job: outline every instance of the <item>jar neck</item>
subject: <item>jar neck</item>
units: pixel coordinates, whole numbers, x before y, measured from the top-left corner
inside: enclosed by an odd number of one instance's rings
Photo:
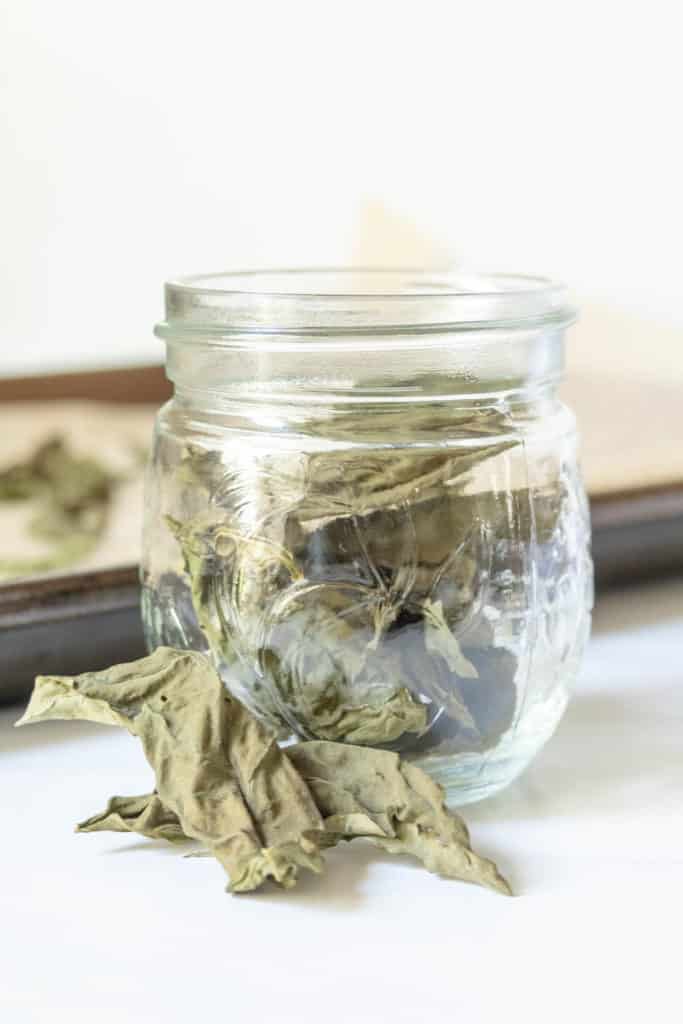
[[[242,437],[242,443],[258,446],[267,438],[268,447],[295,450],[312,443],[319,448],[345,448],[349,446],[390,447],[407,444],[431,447],[450,444],[462,437],[470,440],[490,436],[515,439],[560,413],[564,408],[556,397],[555,388],[549,386],[518,393],[447,401],[378,403],[314,404],[216,399],[211,395],[178,388],[164,415],[178,433],[192,433],[197,440],[222,442],[228,432]]]
[[[563,338],[560,332],[546,333],[541,336],[489,340],[489,348],[462,343],[407,350],[388,348],[380,366],[376,350],[346,349],[322,353],[260,352],[257,359],[253,353],[216,350],[215,346],[169,346],[169,375],[175,382],[174,413],[186,428],[208,436],[234,430],[253,435],[279,436],[285,446],[307,436],[324,445],[422,443],[429,445],[448,443],[458,437],[460,426],[465,435],[476,433],[514,434],[527,423],[549,415],[557,405],[556,391],[562,375]]]
[[[357,335],[313,341],[274,335],[264,337],[256,347],[251,337],[241,345],[238,337],[225,344],[200,336],[167,339],[167,374],[185,404],[221,408],[237,403],[256,407],[265,405],[307,409],[313,406],[353,406],[386,408],[451,403],[480,405],[524,402],[552,394],[562,378],[564,365],[564,329],[542,329],[421,332],[406,336]]]

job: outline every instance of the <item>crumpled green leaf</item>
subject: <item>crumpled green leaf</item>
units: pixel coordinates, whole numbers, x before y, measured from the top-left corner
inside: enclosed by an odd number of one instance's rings
[[[133,832],[154,839],[162,839],[173,842],[187,839],[176,814],[168,809],[157,794],[153,793],[138,797],[115,796],[110,799],[104,811],[89,818],[77,825],[76,831],[83,832],[111,831],[116,832]]]
[[[200,628],[204,634],[211,649],[221,656],[224,660],[232,660],[234,656],[231,645],[230,633],[222,629],[222,624],[217,618],[211,606],[211,598],[215,577],[220,571],[215,552],[209,544],[209,539],[200,528],[194,525],[185,526],[171,516],[166,516],[164,521],[179,543],[183,559],[185,572],[190,580],[192,601]]]
[[[426,502],[442,494],[444,487],[464,478],[474,467],[519,443],[517,436],[511,436],[510,417],[505,410],[480,408],[464,411],[455,409],[452,403],[439,404],[435,402],[398,412],[377,410],[369,418],[366,410],[339,408],[331,418],[307,423],[307,433],[339,440],[345,438],[376,442],[371,451],[363,448],[331,449],[313,453],[305,469],[306,481],[303,495],[299,478],[300,464],[273,457],[264,486],[282,504],[296,501],[296,515],[305,530],[317,529],[327,521],[344,516],[369,516],[378,511],[417,501]],[[432,441],[441,430],[450,445],[435,444],[432,450],[385,445],[388,436],[395,442],[401,436],[413,439],[421,432]],[[451,444],[456,438],[470,443],[459,446]]]
[[[493,863],[472,851],[467,827],[459,816],[447,810],[442,789],[417,766],[403,760],[394,752],[312,740],[287,749],[287,754],[311,789],[328,831],[342,838],[366,837],[389,852],[409,854],[418,858],[428,870],[446,877],[476,883],[510,895],[510,888]]]
[[[18,725],[54,719],[79,719],[122,726],[139,738],[156,778],[156,792],[166,808],[177,816],[184,834],[202,842],[228,873],[233,891],[248,891],[270,876],[286,887],[293,885],[300,867],[321,871],[322,862],[315,839],[323,824],[312,797],[289,761],[282,755],[271,733],[228,695],[210,662],[199,653],[160,648],[139,661],[76,677],[38,677],[27,710]]]
[[[426,869],[441,876],[484,886],[510,896],[510,887],[493,862],[475,853],[471,848],[469,834],[462,819],[445,809],[442,789],[418,768],[400,760],[395,753],[321,741],[311,741],[287,748],[287,754],[309,787],[322,814],[327,837],[318,841],[318,846],[332,846],[343,840],[366,838],[389,853],[410,855],[421,861]],[[163,835],[148,822],[147,807],[154,808],[158,800],[156,794],[127,798],[131,811],[122,822],[115,817],[109,831],[132,831],[153,838],[178,838],[177,834]],[[78,831],[106,830],[107,815],[105,811],[78,827]],[[182,837],[182,829],[178,820],[170,811],[165,816],[175,823]],[[259,877],[253,888],[265,879]]]
[[[406,732],[421,733],[426,728],[427,710],[425,706],[417,703],[406,687],[402,687],[376,705],[335,704],[326,715],[322,710],[314,717],[315,733],[322,738],[352,744],[365,745],[393,742]]]
[[[355,629],[341,614],[336,614],[323,603],[330,589],[324,584],[310,589],[307,604],[300,603],[280,621],[274,616],[261,655],[264,676],[270,680],[280,714],[291,724],[294,731],[309,737],[360,744],[376,744],[393,742],[405,733],[422,733],[427,725],[427,710],[401,682],[394,663],[385,655],[379,656],[370,638],[370,630]]]
[[[427,599],[423,603],[426,632],[426,643],[429,650],[440,655],[445,659],[449,666],[458,676],[469,679],[478,678],[477,668],[464,656],[459,643],[446,621],[441,601],[434,601]]]
[[[286,738],[288,732],[276,700],[254,671],[256,645],[251,640],[256,628],[253,621],[245,616],[224,593],[231,591],[234,565],[217,543],[215,533],[221,526],[201,521],[183,524],[169,515],[164,521],[180,545],[185,572],[189,579],[192,604],[200,630],[205,638],[211,657],[234,695],[249,707],[251,711],[273,728],[282,738]],[[248,555],[249,549],[248,538],[244,543]],[[207,461],[211,466],[215,459]]]
[[[425,633],[425,645],[427,650],[442,657],[453,673],[447,687],[441,683],[436,672],[427,678],[426,684],[431,696],[444,708],[447,714],[466,730],[477,733],[476,723],[457,686],[457,680],[478,678],[477,668],[464,655],[458,641],[445,619],[442,602],[427,599],[422,603]]]
[[[493,863],[472,851],[468,831],[462,819],[445,808],[443,790],[418,767],[400,759],[396,753],[322,741],[311,741],[288,747],[285,752],[311,791],[323,819],[327,837],[317,843],[321,846],[331,846],[342,840],[366,838],[389,853],[413,855],[432,873],[481,885],[510,896],[510,887]],[[153,807],[158,799],[156,794],[129,798],[130,807],[138,809],[138,817],[131,813],[126,820],[128,830],[158,838],[157,830],[149,829],[145,815],[146,801]],[[103,815],[89,820],[99,822],[105,819]]]

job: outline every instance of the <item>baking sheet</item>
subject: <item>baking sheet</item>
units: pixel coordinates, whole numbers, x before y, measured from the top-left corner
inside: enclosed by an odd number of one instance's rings
[[[565,388],[565,396],[577,412],[583,434],[583,470],[591,501],[594,559],[598,591],[610,585],[683,572],[683,399],[676,385],[642,383],[628,378],[607,381],[604,376],[573,374]],[[140,548],[143,472],[117,489],[109,529],[101,547],[71,572],[0,583],[0,703],[24,699],[35,675],[49,666],[51,673],[72,674],[145,654],[140,617],[137,561]],[[148,445],[156,407],[168,397],[169,387],[160,368],[146,368],[20,381],[0,381],[0,466],[30,453],[47,434],[62,433],[79,452],[105,459],[111,466],[129,464],[131,446]],[[100,402],[83,400],[96,393]],[[41,399],[40,405],[29,404],[33,397]]]

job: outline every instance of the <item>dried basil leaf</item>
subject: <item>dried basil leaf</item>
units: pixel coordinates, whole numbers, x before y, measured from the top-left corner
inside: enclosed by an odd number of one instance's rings
[[[298,772],[280,748],[273,733],[236,700],[223,697],[227,718],[223,738],[223,751],[234,769],[244,799],[267,847],[276,848],[321,830],[321,818],[311,793]]]
[[[317,738],[363,744],[389,743],[406,733],[422,733],[426,727],[427,711],[400,682],[397,666],[389,659],[378,654],[369,629],[356,628],[345,618],[323,602],[335,600],[340,591],[334,586],[322,585],[309,590],[307,603],[298,600],[281,620],[275,614],[260,657],[264,676],[269,679],[280,713],[296,731]]]
[[[230,635],[224,630],[212,611],[211,600],[215,578],[220,571],[216,554],[211,545],[208,536],[195,524],[185,526],[170,516],[165,516],[165,522],[180,545],[185,571],[190,580],[192,601],[199,625],[207,640],[212,651],[220,655],[222,660],[230,662],[233,658]]]
[[[154,839],[163,839],[171,842],[187,839],[176,814],[167,809],[157,793],[136,797],[114,796],[109,801],[104,811],[78,824],[76,830],[82,832],[112,831],[117,832],[133,832]]]
[[[427,599],[423,603],[426,639],[427,648],[434,653],[440,654],[456,674],[462,678],[473,679],[478,677],[477,669],[463,654],[459,643],[445,619],[442,602]]]
[[[447,877],[476,883],[510,895],[510,888],[493,863],[473,852],[464,821],[445,808],[443,790],[420,769],[391,752],[317,741],[312,741],[287,748],[287,754],[309,785],[325,822],[326,829],[342,838],[367,837],[390,853],[406,853],[417,857],[428,870]]]
[[[313,452],[304,463],[299,459],[283,459],[280,453],[265,460],[266,469],[260,485],[259,506],[274,507],[292,506],[305,531],[317,529],[328,520],[353,515],[366,517],[376,511],[429,500],[457,481],[461,482],[474,467],[519,443],[506,410],[477,407],[470,410],[456,409],[452,403],[434,403],[397,411],[376,408],[369,417],[365,408],[361,412],[345,407],[333,409],[327,418],[306,422],[306,432],[314,436],[338,442],[347,438],[355,443],[360,439],[372,448],[341,449]],[[432,441],[433,449],[400,448],[398,444],[403,437],[409,442],[422,433]],[[448,445],[441,444],[440,432]],[[389,436],[392,440],[391,446],[385,444]]]
[[[122,726],[141,739],[146,757],[155,773],[157,794],[167,809],[176,814],[186,836],[200,840],[227,871],[233,891],[248,891],[269,876],[285,886],[293,885],[300,866],[319,872],[323,867],[314,837],[322,830],[321,818],[306,788],[263,725],[249,718],[239,704],[226,693],[218,676],[206,658],[198,653],[159,648],[151,655],[136,662],[76,677],[38,677],[28,708],[18,725],[57,718],[80,719]],[[277,845],[268,848],[266,836],[277,838]]]
[[[457,680],[478,678],[478,673],[475,667],[463,654],[459,643],[444,618],[442,602],[427,600],[423,602],[425,633],[425,644],[428,651],[441,657],[445,661]],[[435,673],[425,682],[430,694],[452,719],[458,722],[460,726],[472,732],[477,733],[476,723],[462,696],[461,690],[451,675],[448,687],[439,682],[439,676]]]
[[[272,696],[255,671],[259,641],[252,638],[262,618],[255,613],[251,619],[238,611],[234,602],[225,596],[225,590],[231,591],[233,562],[219,555],[215,536],[216,526],[198,521],[183,525],[172,517],[165,516],[166,524],[180,545],[185,571],[190,581],[191,599],[199,627],[205,638],[213,660],[232,693],[284,738],[292,729],[283,728],[283,718]],[[251,550],[249,539],[244,537],[243,546],[246,561]]]
[[[468,832],[462,818],[446,809],[442,789],[416,766],[402,760],[395,753],[327,742],[313,741],[286,748],[286,754],[310,789],[324,821],[327,839],[318,841],[318,845],[334,845],[342,839],[367,838],[388,852],[415,856],[430,871],[445,877],[480,884],[510,896],[510,888],[493,863],[472,851]],[[130,806],[138,809],[139,821],[144,817],[145,800],[153,804],[158,798],[152,794],[146,797],[130,798]],[[129,820],[129,831],[142,832],[134,814]]]
[[[353,744],[368,745],[393,742],[407,732],[420,734],[427,726],[427,708],[416,702],[406,687],[402,687],[378,705],[364,705],[336,704],[327,715],[319,712],[313,720],[315,733],[322,738]]]

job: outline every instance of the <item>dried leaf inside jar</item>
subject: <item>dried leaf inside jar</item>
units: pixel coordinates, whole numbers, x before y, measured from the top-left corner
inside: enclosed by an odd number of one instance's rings
[[[455,750],[484,750],[495,743],[514,719],[516,658],[481,621],[491,577],[507,560],[511,565],[533,538],[540,544],[553,534],[558,504],[545,503],[522,486],[513,491],[492,486],[498,478],[487,469],[488,488],[469,489],[473,476],[489,465],[519,456],[514,424],[506,409],[476,407],[456,414],[448,403],[418,407],[398,421],[394,413],[384,411],[372,420],[341,408],[324,421],[307,423],[306,430],[319,439],[323,450],[253,454],[229,452],[221,463],[190,448],[181,466],[183,480],[194,482],[193,495],[202,487],[207,496],[207,514],[169,525],[182,546],[197,618],[216,661],[233,691],[272,724],[305,737],[420,750],[448,741]],[[361,428],[375,433],[358,447],[341,446],[340,439],[357,437]],[[420,447],[401,447],[393,438],[421,439]],[[495,711],[482,723],[482,694]],[[496,665],[495,674],[481,674],[478,666]],[[379,443],[391,426],[392,445]],[[188,558],[187,550],[202,550],[202,558]],[[501,462],[501,481],[509,475]]]

